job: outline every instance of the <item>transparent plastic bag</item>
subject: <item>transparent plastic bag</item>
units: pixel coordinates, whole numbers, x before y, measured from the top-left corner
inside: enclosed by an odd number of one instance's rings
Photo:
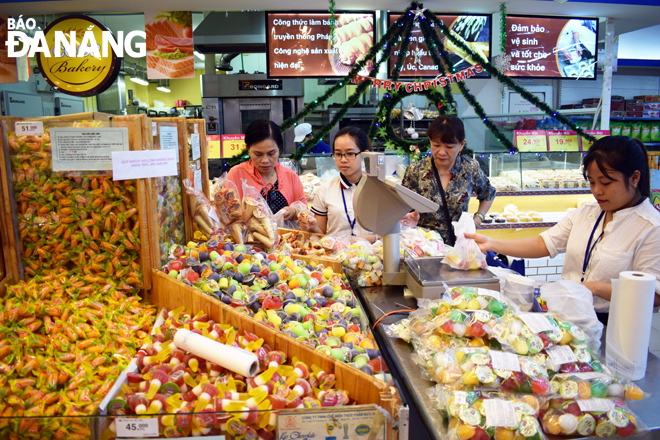
[[[297,210],[297,217],[287,221],[283,219],[286,212],[285,209],[283,209],[274,214],[276,219],[278,228],[305,231],[309,230],[308,218],[311,214],[304,202],[296,201],[289,206]]]
[[[604,372],[579,372],[566,374],[562,373],[554,375],[550,383],[553,398],[574,399],[607,398],[618,398],[628,400],[640,400],[650,397],[650,394],[646,393],[632,382],[616,377]]]
[[[233,242],[237,244],[243,244],[245,237],[245,227],[242,223],[242,211],[240,195],[234,182],[226,178],[226,173],[219,178],[214,179],[211,191],[215,207],[219,215],[220,220],[225,226]]]
[[[363,287],[367,286],[382,285],[383,267],[382,261],[376,254],[372,245],[367,240],[355,237],[349,237],[345,239],[351,243],[346,248],[339,250],[332,254],[332,257],[340,261],[350,277],[355,279],[359,286]]]
[[[465,238],[465,233],[476,233],[476,228],[472,218],[468,213],[463,212],[458,222],[452,222],[456,238],[456,242],[454,247],[445,257],[442,262],[455,269],[463,270],[484,269],[487,267],[485,255],[480,250],[478,246],[474,240]]]
[[[247,184],[246,180],[242,180],[242,191],[243,195],[242,204],[242,221],[246,228],[246,242],[260,243],[267,249],[274,249],[278,243],[277,223],[268,205],[257,189]]]
[[[213,230],[222,229],[223,225],[215,208],[206,197],[201,190],[194,188],[191,181],[189,179],[185,179],[183,183],[189,196],[190,210],[194,222],[200,230],[207,238],[213,235]]]
[[[402,229],[400,236],[400,242],[401,254],[404,255],[404,251],[408,250],[410,254],[415,257],[442,256],[447,249],[440,235],[437,231],[414,227],[407,227]]]

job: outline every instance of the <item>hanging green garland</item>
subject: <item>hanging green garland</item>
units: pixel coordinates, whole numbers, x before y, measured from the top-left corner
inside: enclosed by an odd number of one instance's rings
[[[506,53],[506,40],[507,36],[506,27],[506,23],[507,11],[505,3],[501,3],[500,6],[500,49],[503,54]]]
[[[336,17],[334,7],[335,9],[335,0],[329,0],[330,23],[331,37],[330,41],[334,42],[334,34],[336,26]]]

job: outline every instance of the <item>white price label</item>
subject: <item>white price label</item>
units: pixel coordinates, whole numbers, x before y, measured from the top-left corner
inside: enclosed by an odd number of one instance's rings
[[[157,136],[158,132],[157,128],[157,124],[156,122],[152,122],[152,136]]]
[[[192,159],[195,160],[199,159],[201,157],[200,140],[200,135],[197,133],[191,135],[192,153]],[[196,124],[195,127],[197,127]]]
[[[506,353],[504,352],[491,350],[489,353],[491,357],[493,369],[500,370],[505,370],[519,372],[521,371],[520,366],[517,355],[510,353]]]
[[[15,132],[17,136],[24,135],[43,135],[44,131],[43,130],[43,121],[31,121],[29,122],[15,122]]]
[[[501,300],[501,296],[499,292],[492,290],[482,288],[478,288],[477,290],[477,294],[482,296],[486,296],[494,298],[498,300]]]
[[[161,150],[171,149],[176,151],[176,158],[177,164],[179,161],[179,150],[178,135],[178,131],[177,127],[165,126],[160,125],[160,144]]]
[[[570,346],[564,345],[560,345],[547,348],[546,351],[552,362],[556,367],[563,364],[577,362],[578,360]]]
[[[591,380],[596,379],[601,380],[608,380],[611,376],[607,374],[598,372],[579,372],[575,373],[565,373],[560,376],[567,377],[573,377],[577,379],[584,380]]]
[[[193,174],[194,175],[194,179],[193,183],[194,187],[195,188],[201,191],[203,190],[202,181],[202,171],[200,170],[195,170]]]
[[[517,427],[517,423],[515,409],[513,402],[500,399],[487,399],[483,401],[486,417],[486,422],[488,427]]]
[[[454,394],[454,403],[458,405],[466,405],[468,404],[467,397],[467,392],[463,391],[455,391]]]
[[[115,418],[116,429],[116,433],[118,437],[134,438],[155,437],[159,436],[158,418]]]
[[[613,402],[607,399],[594,398],[584,400],[582,399],[576,400],[576,402],[582,411],[587,412],[589,411],[594,412],[605,412],[609,411],[614,408]]]
[[[498,337],[500,337],[504,332],[506,330],[504,326],[503,325],[498,323],[492,328],[492,332]]]
[[[518,316],[529,328],[533,333],[537,334],[544,331],[552,331],[553,327],[549,320],[546,317],[539,313],[526,313]]]

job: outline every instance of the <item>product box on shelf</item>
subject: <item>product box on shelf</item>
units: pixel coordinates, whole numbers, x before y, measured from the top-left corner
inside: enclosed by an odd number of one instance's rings
[[[645,102],[660,102],[660,95],[637,95],[639,96],[634,96],[634,99],[639,100],[641,100]]]
[[[17,241],[15,248],[20,254],[18,279],[29,279],[49,269],[62,268],[83,270],[113,281],[121,291],[132,292],[151,288],[151,273],[143,268],[152,268],[148,229],[146,188],[149,179],[113,181],[111,151],[132,151],[150,149],[150,143],[146,141],[143,131],[146,115],[112,115],[95,112],[21,120],[0,120],[3,146],[2,160],[7,172],[3,182],[3,192],[9,194],[11,212],[6,217],[13,220],[14,234]]]
[[[645,112],[641,111],[626,111],[626,113],[625,117],[632,118],[638,118],[643,117]]]
[[[626,112],[630,113],[631,112],[643,112],[644,110],[644,105],[630,105],[626,106]]]
[[[642,99],[634,99],[630,100],[626,100],[625,103],[627,111],[630,107],[644,106],[644,100]]]
[[[641,117],[648,118],[660,118],[660,110],[646,110],[642,113]]]
[[[660,102],[645,102],[643,108],[643,110],[651,110],[660,109]]]
[[[624,117],[626,116],[626,112],[624,111],[612,111],[610,114],[611,117]]]

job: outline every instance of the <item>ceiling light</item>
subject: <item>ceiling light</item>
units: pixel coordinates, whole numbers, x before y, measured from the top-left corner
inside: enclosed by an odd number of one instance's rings
[[[130,77],[130,80],[140,85],[147,86],[148,86],[149,82],[141,78],[137,77],[133,76],[135,77]]]
[[[170,93],[171,91],[168,87],[162,86],[158,86],[156,89],[162,92],[166,93]]]
[[[194,53],[199,59],[204,60],[205,60],[205,55],[198,52],[199,51],[194,51]]]

